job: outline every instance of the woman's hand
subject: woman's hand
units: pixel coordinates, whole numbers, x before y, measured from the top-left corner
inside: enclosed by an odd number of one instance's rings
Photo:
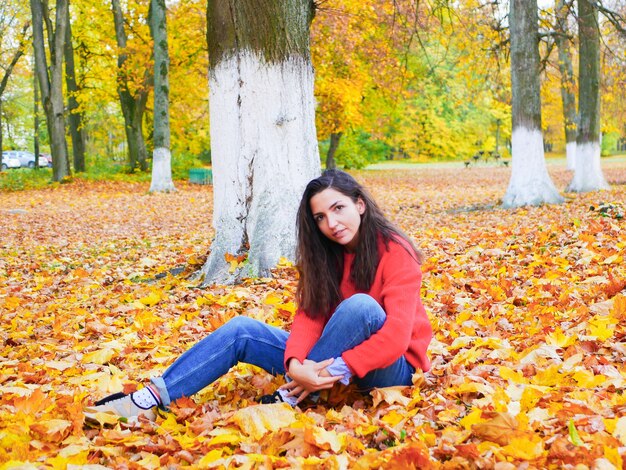
[[[332,388],[335,383],[340,380],[343,376],[331,376],[326,369],[335,360],[332,358],[319,362],[306,359],[303,363],[294,358],[289,361],[288,372],[288,376],[293,380],[279,387],[284,390],[289,390],[288,396],[298,396],[297,403],[299,403],[310,394],[319,390]]]

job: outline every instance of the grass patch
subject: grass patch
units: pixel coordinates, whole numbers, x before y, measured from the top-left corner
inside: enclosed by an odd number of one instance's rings
[[[86,157],[86,165],[87,171],[82,173],[73,173],[69,183],[73,180],[98,181],[144,182],[151,182],[151,170],[143,172],[138,170],[129,173],[126,161],[113,160],[112,158],[91,155]],[[0,191],[17,191],[46,188],[59,183],[52,183],[52,168],[43,168],[36,170],[25,168],[19,169],[12,169],[0,172]],[[188,155],[177,154],[172,157],[172,177],[174,181],[188,180],[190,168],[199,168],[207,166],[200,158]],[[151,165],[151,159],[148,164]]]
[[[48,168],[41,168],[36,170],[25,168],[21,168],[17,169],[10,169],[0,172],[0,191],[18,191],[32,189],[39,189],[51,185],[52,175],[52,169]]]

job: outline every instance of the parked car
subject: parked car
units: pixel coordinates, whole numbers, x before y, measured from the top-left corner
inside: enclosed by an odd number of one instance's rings
[[[42,162],[41,158],[45,158],[47,163],[47,165],[45,166],[52,167],[52,158],[50,154],[44,153],[40,153],[40,166]]]
[[[19,161],[21,167],[35,168],[35,156],[32,152],[19,150],[12,150],[3,153],[3,159],[5,155],[16,157]],[[48,160],[41,156],[39,158],[39,167],[48,167]]]
[[[11,168],[18,168],[21,166],[20,162],[18,158],[12,155],[8,154],[8,152],[3,152],[2,155],[2,162],[1,167],[3,171],[8,169]]]

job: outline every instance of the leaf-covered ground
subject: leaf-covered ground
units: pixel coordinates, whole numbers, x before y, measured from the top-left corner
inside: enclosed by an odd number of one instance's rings
[[[434,364],[430,374],[416,374],[413,387],[386,389],[362,396],[349,389],[336,389],[317,405],[292,411],[287,405],[255,405],[258,396],[272,391],[283,382],[257,369],[241,365],[194,398],[181,400],[155,423],[141,422],[138,428],[101,419],[101,425],[85,424],[82,409],[99,397],[122,388],[128,392],[160,372],[192,344],[235,315],[247,315],[288,328],[293,309],[294,271],[287,265],[276,268],[275,278],[254,280],[237,287],[220,286],[200,291],[186,277],[203,262],[211,236],[211,187],[179,184],[177,194],[149,195],[145,184],[83,182],[39,191],[0,194],[0,468],[157,468],[161,467],[320,468],[621,468],[626,459],[626,342],[626,240],[625,234],[626,163],[604,167],[613,190],[581,195],[568,194],[565,205],[504,211],[496,206],[506,189],[510,169],[503,168],[431,169],[358,173],[393,219],[426,250],[423,296],[436,333],[430,352]],[[564,169],[549,168],[558,187],[563,189],[571,176]],[[181,275],[167,274],[173,268],[183,268]]]

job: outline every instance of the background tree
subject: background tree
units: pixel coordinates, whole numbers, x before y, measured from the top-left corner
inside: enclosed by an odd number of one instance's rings
[[[30,26],[30,22],[25,20],[20,22],[17,12],[7,3],[3,3],[0,7],[0,69],[3,71],[0,79],[0,171],[2,171],[3,134],[2,111],[3,95],[7,86],[8,82],[15,67],[20,58],[24,55],[24,51],[28,41],[28,33]]]
[[[569,191],[583,192],[609,188],[603,174],[600,163],[601,152],[600,145],[600,40],[598,22],[598,12],[590,0],[578,0],[579,58],[579,124],[577,142],[576,160],[573,178],[568,187]]]
[[[576,146],[577,129],[576,122],[576,111],[575,82],[570,45],[570,37],[569,16],[570,6],[563,0],[556,0],[555,7],[556,22],[555,25],[556,32],[555,37],[556,44],[558,51],[558,64],[561,77],[561,94],[563,110],[564,129],[566,149],[566,161],[568,169],[573,170],[575,166]]]
[[[63,66],[64,46],[68,24],[67,0],[57,0],[54,27],[50,18],[47,3],[40,0],[30,0],[32,14],[33,38],[36,71],[50,141],[53,167],[53,181],[61,181],[70,175],[67,144],[65,134],[64,100],[63,89]],[[48,65],[44,40],[44,21],[46,26],[48,49],[50,64]]]
[[[546,168],[541,120],[540,71],[538,44],[538,16],[536,0],[510,0],[511,63],[512,109],[512,168],[510,182],[502,202],[505,207],[517,207],[527,205],[537,205],[545,203],[559,203],[563,201],[551,180]]]
[[[168,50],[166,9],[165,0],[151,0],[151,19],[150,26],[154,47],[154,116],[152,176],[150,191],[173,191],[175,188],[172,180],[170,142],[169,97],[169,55]]]
[[[79,108],[77,97],[79,92],[77,83],[74,56],[74,50],[72,42],[72,34],[70,14],[70,6],[68,1],[67,16],[67,24],[64,54],[65,62],[65,75],[68,98],[68,120],[72,145],[74,172],[85,172],[85,128],[83,122],[84,118],[84,114]]]
[[[117,71],[117,88],[125,125],[125,130],[128,147],[128,168],[131,172],[138,168],[142,171],[146,171],[148,167],[147,162],[147,152],[143,130],[143,120],[150,87],[153,77],[149,67],[150,53],[146,54],[146,47],[134,49],[129,47],[123,12],[119,0],[112,0],[112,6],[118,50]],[[135,30],[135,35],[139,35],[139,31]],[[136,53],[131,57],[132,51]]]
[[[313,89],[313,74],[309,51],[309,28],[315,6],[311,0],[209,0],[207,6],[207,36],[210,64],[209,74],[211,143],[214,179],[214,224],[216,234],[211,246],[211,252],[201,272],[205,284],[212,282],[231,282],[242,276],[266,276],[282,256],[292,257],[295,249],[294,221],[299,199],[307,182],[319,173],[320,165],[315,133]],[[247,262],[236,264],[247,255]]]

